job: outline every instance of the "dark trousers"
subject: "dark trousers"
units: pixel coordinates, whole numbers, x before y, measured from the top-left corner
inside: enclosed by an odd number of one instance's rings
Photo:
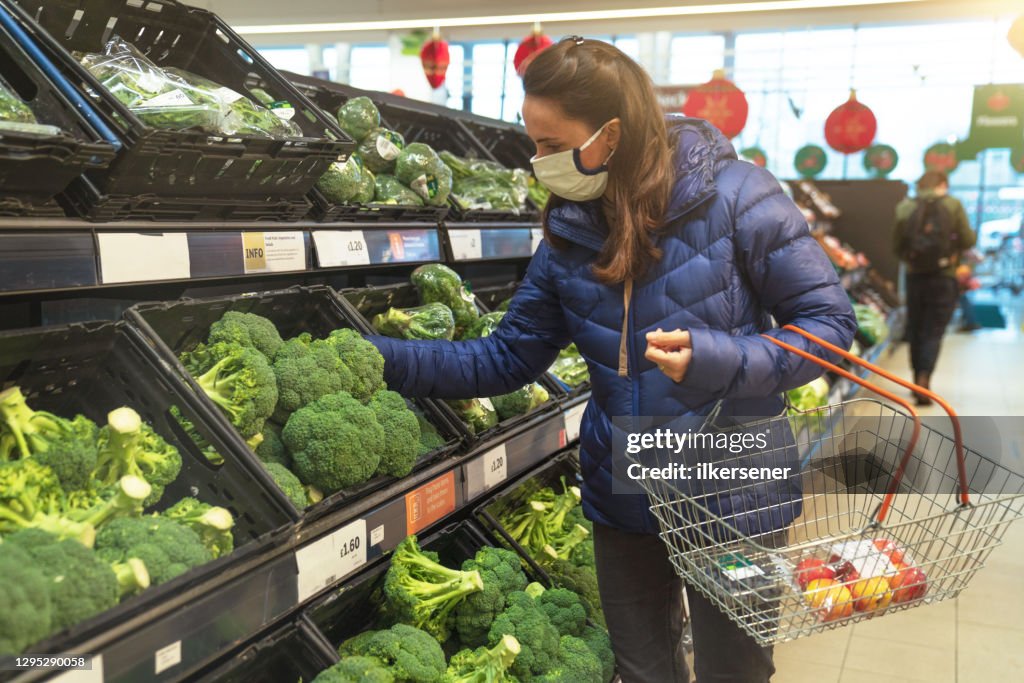
[[[906,276],[907,322],[907,332],[906,337],[910,347],[911,365],[914,373],[933,373],[939,353],[942,338],[956,308],[959,297],[958,285],[955,278],[941,273],[927,274],[908,274]]]
[[[665,545],[657,535],[628,533],[594,523],[595,556],[602,606],[623,683],[688,683],[689,675],[682,638],[684,624],[682,595],[683,583],[669,560]],[[698,683],[767,683],[774,672],[771,648],[762,648],[714,605],[695,589],[688,589],[687,597],[690,610],[696,679]]]

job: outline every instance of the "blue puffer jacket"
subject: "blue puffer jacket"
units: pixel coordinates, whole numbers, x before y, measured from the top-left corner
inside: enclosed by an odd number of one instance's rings
[[[655,533],[658,527],[639,489],[623,490],[617,477],[613,494],[612,462],[613,416],[696,416],[708,414],[721,398],[723,415],[771,416],[783,409],[781,393],[821,375],[819,367],[760,338],[763,331],[825,358],[827,354],[796,334],[772,328],[772,316],[779,325],[794,324],[845,349],[850,347],[857,326],[850,302],[825,254],[809,234],[804,218],[770,173],[738,159],[730,143],[715,129],[701,120],[672,117],[668,123],[677,136],[677,179],[658,244],[664,255],[634,287],[626,316],[623,285],[608,286],[597,281],[589,270],[608,233],[599,202],[568,203],[551,212],[549,230],[570,243],[568,249],[554,249],[545,241],[538,248],[500,326],[490,337],[466,342],[416,342],[370,337],[385,357],[387,384],[406,396],[452,398],[501,395],[536,379],[553,363],[559,350],[574,341],[591,371],[592,397],[582,419],[580,443],[584,513],[589,519],[630,532]],[[744,511],[752,514],[740,530],[753,534],[783,527],[799,513],[800,486],[796,478],[746,487],[743,492],[719,497],[716,506],[723,515]],[[647,332],[657,329],[691,331],[693,356],[683,382],[676,384],[644,357]],[[795,448],[771,456],[770,466],[798,466]],[[628,376],[619,375],[620,346],[625,327]]]

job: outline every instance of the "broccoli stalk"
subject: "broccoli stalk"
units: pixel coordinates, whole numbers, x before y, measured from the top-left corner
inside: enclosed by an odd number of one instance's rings
[[[580,488],[575,486],[567,488],[565,493],[557,497],[549,518],[547,524],[547,531],[549,536],[554,537],[562,535],[566,519],[569,513],[580,504],[582,498]]]
[[[528,549],[535,550],[540,549],[549,543],[547,519],[552,505],[538,500],[530,500],[528,504],[509,519],[508,531],[513,540]]]
[[[174,505],[163,512],[161,516],[173,519],[187,526],[197,533],[214,558],[229,554],[234,548],[234,540],[231,530],[234,525],[234,519],[230,511],[222,507],[212,506],[190,497],[181,499]]]
[[[543,547],[543,552],[547,557],[543,559],[550,561],[556,559],[569,560],[574,548],[585,541],[590,535],[588,530],[584,527],[577,524],[570,532],[559,539],[554,539],[558,546],[547,544]]]
[[[102,485],[110,485],[126,476],[136,476],[144,479],[154,488],[143,506],[149,506],[159,501],[163,494],[164,488],[175,480],[180,472],[182,464],[181,456],[175,447],[169,444],[148,425],[144,423],[136,411],[128,407],[121,407],[108,413],[108,423],[99,433],[99,456],[93,478]]]
[[[117,579],[119,595],[121,599],[139,593],[150,586],[150,577],[147,569],[143,561],[137,558],[130,558],[124,562],[115,562],[110,565]]]
[[[451,659],[443,683],[495,683],[512,680],[511,675],[505,675],[522,649],[519,642],[513,635],[504,635],[494,648],[481,647],[474,650],[465,649],[454,654]]]
[[[151,495],[152,488],[146,480],[140,477],[132,475],[126,475],[118,481],[114,495],[86,509],[74,510],[69,512],[69,518],[97,527],[118,516],[131,516],[141,514],[146,499]]]
[[[412,625],[429,633],[442,642],[449,636],[451,613],[468,594],[483,590],[483,582],[478,570],[466,571],[451,569],[440,564],[433,553],[427,554],[419,548],[416,537],[412,535],[403,540],[395,550],[385,579],[384,594],[389,608],[398,621]]]

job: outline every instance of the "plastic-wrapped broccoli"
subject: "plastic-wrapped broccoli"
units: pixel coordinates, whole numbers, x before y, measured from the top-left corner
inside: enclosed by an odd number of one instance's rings
[[[459,275],[452,269],[442,264],[428,264],[417,268],[411,275],[411,282],[416,287],[421,303],[443,303],[451,309],[455,317],[456,328],[455,332],[456,338],[461,338],[480,316],[473,296]]]
[[[334,162],[317,182],[317,187],[329,201],[339,204],[349,203],[356,197],[362,186],[362,172],[359,162],[351,157],[344,162]]]
[[[380,115],[378,109],[368,97],[360,96],[349,100],[340,108],[337,114],[337,119],[341,128],[357,142],[361,142],[373,130],[380,127]]]
[[[462,421],[466,423],[472,433],[477,435],[498,424],[498,415],[491,401],[485,398],[475,398],[477,399],[450,400],[446,402],[456,413]]]
[[[525,207],[526,198],[529,194],[529,174],[521,169],[508,169],[495,161],[462,158],[448,152],[441,152],[440,157],[453,173],[454,179],[452,193],[465,209],[501,210],[517,213]]]
[[[452,311],[442,303],[432,303],[412,308],[391,308],[373,318],[372,324],[376,331],[383,335],[397,338],[437,340],[439,339],[452,340],[455,323]]]
[[[357,204],[366,205],[373,202],[376,194],[376,183],[375,174],[368,168],[363,163],[358,154],[353,154],[350,158],[354,160],[359,166],[360,170],[360,176],[356,193],[352,198],[350,203]]]
[[[490,336],[497,328],[505,314],[505,311],[497,311],[483,315],[470,326],[462,335],[461,340],[465,340],[476,339]]]
[[[36,119],[34,114],[30,108],[0,79],[0,121],[30,124],[36,123]]]
[[[423,206],[422,198],[403,184],[391,174],[380,173],[375,176],[375,187],[374,202],[377,203],[404,206]]]
[[[396,163],[395,174],[399,181],[417,193],[430,206],[444,206],[452,189],[452,173],[432,148],[424,143],[411,143],[398,156]]]
[[[501,396],[492,397],[491,401],[501,420],[505,420],[517,416],[526,414],[545,403],[550,398],[547,390],[537,383],[533,383],[517,390]]]
[[[370,131],[358,146],[357,150],[365,166],[376,174],[387,173],[393,173],[396,161],[405,146],[405,140],[401,134],[381,127],[377,127]]]
[[[559,357],[551,367],[550,372],[567,385],[571,387],[575,387],[589,380],[589,371],[585,361],[580,354],[575,345],[575,343],[559,352]]]

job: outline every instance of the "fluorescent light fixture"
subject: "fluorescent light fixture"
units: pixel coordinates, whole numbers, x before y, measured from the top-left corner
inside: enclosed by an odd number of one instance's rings
[[[394,31],[436,27],[454,27],[523,24],[532,25],[537,22],[544,24],[656,18],[719,14],[790,11],[885,5],[901,5],[924,2],[928,0],[773,0],[669,7],[663,7],[506,15],[392,20],[240,26],[234,27],[237,32],[249,35],[264,34],[375,31]]]

